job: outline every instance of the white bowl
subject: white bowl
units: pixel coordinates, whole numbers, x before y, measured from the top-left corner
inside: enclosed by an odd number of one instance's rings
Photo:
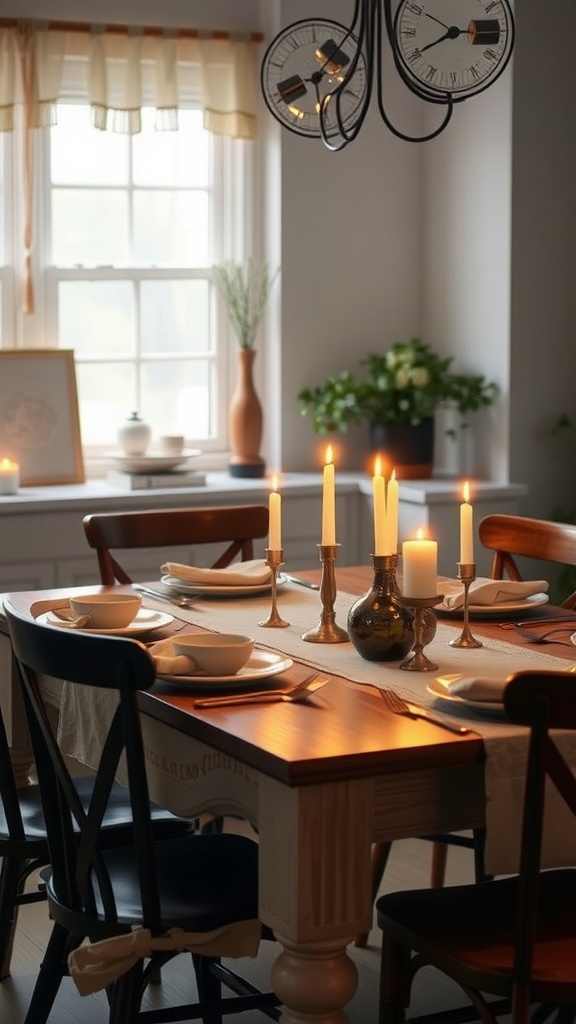
[[[188,634],[173,640],[174,650],[177,655],[184,655],[191,659],[191,669],[204,672],[212,676],[224,676],[235,675],[248,661],[253,651],[254,645],[254,639],[244,635],[221,633],[214,634]]]
[[[139,595],[123,594],[101,593],[70,597],[70,607],[76,616],[89,615],[90,619],[86,628],[119,629],[128,626],[135,618],[141,606],[142,599]]]

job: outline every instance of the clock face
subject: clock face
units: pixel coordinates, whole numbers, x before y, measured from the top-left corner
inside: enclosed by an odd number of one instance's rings
[[[464,99],[489,87],[504,70],[512,53],[514,26],[508,0],[401,0],[394,19],[394,35],[401,72],[405,72],[407,84],[411,84],[423,93],[434,96],[450,94],[456,99]]]
[[[281,124],[299,135],[322,138],[321,121],[326,136],[330,137],[342,134],[340,123],[346,132],[352,127],[365,98],[367,89],[365,60],[362,52],[354,64],[359,42],[345,27],[336,22],[322,19],[296,21],[273,40],[264,57],[261,70],[262,91],[269,110]]]

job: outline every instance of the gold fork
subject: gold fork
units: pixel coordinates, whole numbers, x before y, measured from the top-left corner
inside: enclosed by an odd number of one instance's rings
[[[404,700],[395,691],[385,688],[376,687],[388,710],[392,711],[393,713],[413,718],[420,718],[450,731],[459,735],[465,735],[470,732],[469,728],[436,716],[427,710]]]
[[[194,708],[213,708],[245,704],[276,702],[297,702],[306,700],[309,696],[329,682],[329,677],[314,673],[289,690],[271,690],[263,692],[235,694],[218,697],[204,698],[194,701]]]

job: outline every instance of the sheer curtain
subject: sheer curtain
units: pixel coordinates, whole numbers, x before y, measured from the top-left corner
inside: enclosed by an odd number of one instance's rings
[[[156,111],[157,130],[177,130],[179,105],[198,102],[204,111],[204,127],[211,133],[248,140],[256,138],[256,74],[254,38],[223,33],[205,33],[188,30],[85,26],[68,29],[53,28],[51,24],[24,21],[0,28],[0,131],[13,131],[21,108],[23,131],[23,184],[25,260],[22,309],[26,314],[35,311],[31,270],[34,130],[56,124],[56,104],[60,98],[75,98],[89,103],[94,128],[135,134],[141,130],[141,107],[152,106]]]

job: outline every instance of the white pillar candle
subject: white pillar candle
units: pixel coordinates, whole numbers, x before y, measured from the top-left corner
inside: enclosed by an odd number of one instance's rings
[[[465,564],[474,564],[473,528],[473,509],[469,501],[470,494],[468,481],[465,482],[463,490],[463,496],[464,500],[460,507],[460,563]]]
[[[402,594],[408,598],[429,598],[437,594],[437,554],[438,546],[436,541],[423,538],[422,530],[418,530],[418,539],[404,541],[402,545],[403,563],[403,579]]]
[[[322,534],[321,541],[322,545],[336,545],[335,532],[335,469],[333,461],[332,446],[329,444],[326,450],[325,464],[323,472],[323,491],[322,514]]]
[[[398,484],[394,468],[388,483],[386,499],[387,535],[387,554],[397,554],[398,550],[398,525],[399,493]]]
[[[275,473],[272,478],[272,490],[269,496],[269,530],[268,545],[270,550],[275,551],[280,551],[282,546],[281,539],[281,496],[278,490],[278,477]]]
[[[0,461],[0,495],[13,495],[17,494],[19,486],[19,464],[8,458],[2,458]]]
[[[385,495],[385,482],[381,468],[381,458],[377,455],[375,462],[373,481],[373,504],[374,526],[374,555],[379,556],[387,554],[386,506]]]

